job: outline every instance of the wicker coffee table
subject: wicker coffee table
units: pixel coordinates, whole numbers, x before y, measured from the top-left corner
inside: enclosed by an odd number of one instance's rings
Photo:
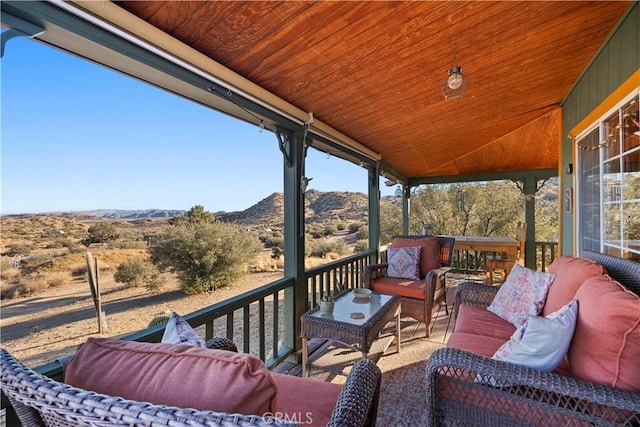
[[[362,358],[367,358],[368,352],[374,342],[385,325],[395,317],[396,321],[396,350],[400,353],[400,300],[399,296],[372,292],[368,299],[356,298],[352,293],[350,289],[339,294],[335,299],[335,306],[332,314],[323,313],[318,306],[304,314],[301,319],[302,355],[302,376],[306,378],[309,362],[308,339],[313,338],[325,338],[341,342],[362,352]],[[365,316],[360,319],[352,317],[352,313],[361,313]]]

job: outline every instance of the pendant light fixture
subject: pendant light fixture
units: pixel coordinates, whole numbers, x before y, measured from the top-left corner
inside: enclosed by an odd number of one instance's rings
[[[454,46],[454,53],[453,64],[450,68],[447,77],[444,82],[442,88],[442,92],[445,98],[445,99],[458,98],[462,97],[466,91],[468,85],[468,81],[462,72],[461,66],[457,65],[456,49]]]

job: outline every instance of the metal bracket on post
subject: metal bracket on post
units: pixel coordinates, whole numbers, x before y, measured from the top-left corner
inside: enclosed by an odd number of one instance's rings
[[[277,135],[280,150],[283,154],[286,162],[287,167],[292,167],[293,165],[292,153],[291,153],[294,135],[293,131],[276,128],[276,137]]]
[[[2,17],[3,23],[12,28],[3,32],[0,36],[0,57],[3,57],[6,43],[11,39],[17,37],[25,37],[32,38],[40,35],[44,33],[45,29],[37,25],[28,22],[9,14],[3,13]]]

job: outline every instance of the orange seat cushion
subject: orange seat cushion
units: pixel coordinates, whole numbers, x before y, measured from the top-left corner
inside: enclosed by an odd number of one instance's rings
[[[549,272],[556,275],[549,289],[545,303],[541,315],[545,316],[556,311],[570,302],[574,297],[578,289],[584,282],[587,279],[594,276],[601,276],[606,273],[605,268],[596,262],[587,259],[574,257],[569,255],[556,258],[549,267]]]
[[[424,277],[429,272],[441,266],[440,259],[440,244],[438,238],[434,236],[416,239],[397,237],[393,239],[391,246],[395,248],[414,247],[421,247],[420,254],[420,278]]]
[[[342,385],[287,375],[273,373],[272,375],[278,387],[278,410],[277,417],[286,421],[295,421],[304,426],[323,427],[327,425],[337,402],[340,393],[342,389]]]
[[[461,304],[458,308],[458,314],[455,326],[455,332],[471,334],[481,336],[486,336],[496,338],[504,342],[508,341],[515,331],[515,326],[483,307],[471,306],[472,305]]]
[[[424,280],[416,280],[392,278],[385,276],[373,281],[371,286],[373,291],[381,293],[398,295],[404,297],[425,300],[425,284]]]

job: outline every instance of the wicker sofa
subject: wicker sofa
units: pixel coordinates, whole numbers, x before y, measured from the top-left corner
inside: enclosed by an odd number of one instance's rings
[[[370,265],[365,268],[363,279],[364,286],[377,292],[400,295],[401,299],[401,307],[402,315],[410,317],[419,321],[425,323],[425,334],[428,338],[434,308],[441,303],[446,303],[446,273],[451,270],[455,240],[453,237],[419,235],[415,236],[400,236],[394,237],[391,247],[402,247],[421,246],[420,263],[420,280],[414,280],[391,277],[387,274],[389,263],[382,263]],[[432,253],[435,257],[437,268],[432,268],[435,264],[428,266],[429,262],[424,259]]]
[[[360,426],[375,425],[381,374],[374,362],[364,359],[356,362],[344,386],[274,373],[266,375],[277,385],[278,409],[256,415],[245,415],[240,413],[195,409],[190,405],[174,406],[118,397],[114,394],[107,395],[55,381],[28,368],[3,349],[0,355],[0,386],[15,410],[23,426],[101,426],[125,425],[130,426],[272,426],[319,425],[314,413],[308,412],[307,404],[318,408],[318,402],[334,401],[330,407],[321,409],[328,420],[322,421],[321,425],[338,426]],[[132,345],[142,353],[130,367],[131,376],[120,382],[131,386],[129,392],[148,385],[140,383],[139,366],[144,365],[150,346],[158,346],[163,352],[166,345],[91,338],[72,357],[61,361],[65,369],[65,381],[70,382],[72,364],[85,363],[84,372],[73,374],[82,381],[90,381],[91,377],[106,384],[113,383],[111,376],[104,374],[105,368],[100,358],[81,355],[83,348],[90,345],[121,346],[129,351]],[[187,389],[183,399],[194,403],[211,391],[219,393],[227,400],[236,398],[236,377],[232,376],[226,386],[218,371],[212,376],[208,370],[203,373],[202,365],[184,370],[184,377],[160,378],[162,392],[175,393],[176,381],[200,385],[197,389]],[[215,359],[222,354],[233,359],[234,369],[246,362],[242,353],[236,353],[236,345],[224,338],[215,338],[206,343],[214,351],[183,344],[175,345],[169,350],[187,358],[193,358],[196,352],[213,354]],[[184,361],[173,358],[165,365],[167,370],[179,370]],[[246,390],[245,400],[253,404],[260,389]],[[117,361],[114,365],[129,363],[128,353],[113,356]],[[255,376],[258,359],[255,359],[248,375]],[[79,362],[84,356],[85,362]],[[302,407],[295,406],[302,402]]]
[[[556,308],[567,300],[575,299],[578,305],[576,325],[566,357],[554,371],[548,372],[491,358],[497,346],[509,339],[509,334],[516,328],[506,326],[504,320],[487,310],[499,288],[473,283],[460,284],[456,291],[454,307],[455,328],[446,348],[435,351],[427,363],[427,405],[432,425],[549,425],[617,425],[640,426],[640,358],[640,298],[640,263],[598,253],[585,251],[578,257],[562,257],[554,261],[557,274],[551,284],[545,303]],[[598,266],[603,266],[608,275],[593,273]],[[587,357],[594,358],[585,363]]]

